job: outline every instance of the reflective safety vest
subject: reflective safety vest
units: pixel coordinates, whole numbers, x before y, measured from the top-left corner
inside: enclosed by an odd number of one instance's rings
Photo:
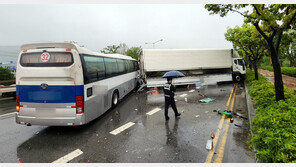
[[[165,97],[169,97],[173,98],[174,96],[174,91],[172,89],[172,84],[166,83],[164,86],[163,91],[164,89],[164,95]]]

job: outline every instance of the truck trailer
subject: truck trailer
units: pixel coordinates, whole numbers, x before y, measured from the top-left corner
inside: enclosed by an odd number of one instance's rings
[[[238,53],[232,49],[143,49],[140,58],[140,64],[141,74],[144,81],[148,87],[153,87],[162,86],[167,81],[161,77],[166,72],[173,70],[177,70],[185,74],[185,77],[181,78],[174,79],[173,81],[175,85],[184,85],[200,83],[219,82],[232,80],[238,82],[243,81],[246,71],[245,63],[243,59],[239,57]]]

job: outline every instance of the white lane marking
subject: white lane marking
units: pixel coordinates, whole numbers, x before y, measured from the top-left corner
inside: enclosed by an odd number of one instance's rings
[[[125,130],[134,125],[136,123],[130,122],[129,122],[124,125],[110,132],[110,134],[116,135]]]
[[[11,112],[13,113],[9,113],[1,115],[0,114],[0,118],[3,117],[9,116],[13,116],[13,115],[17,113],[15,112]]]
[[[196,90],[190,90],[189,92],[191,93],[195,91]]]
[[[160,108],[156,108],[152,110],[145,114],[150,115],[151,115],[161,110]]]
[[[76,150],[64,156],[53,162],[51,163],[66,163],[77,157],[82,154],[84,153],[79,149],[76,149]]]
[[[188,95],[187,94],[184,94],[180,95],[180,97],[184,97]]]

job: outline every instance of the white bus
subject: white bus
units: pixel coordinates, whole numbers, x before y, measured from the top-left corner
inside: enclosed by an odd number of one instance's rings
[[[120,100],[137,86],[139,74],[138,64],[136,60],[128,56],[116,54],[105,54],[92,52],[86,49],[70,43],[36,43],[22,45],[17,64],[16,81],[16,89],[17,109],[16,120],[17,124],[30,125],[71,126],[86,124],[98,117],[112,107],[116,106]]]

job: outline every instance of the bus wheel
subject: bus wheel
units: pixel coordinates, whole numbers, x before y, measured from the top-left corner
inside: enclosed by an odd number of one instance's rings
[[[116,91],[114,91],[112,98],[112,108],[116,106],[118,104],[119,100],[118,92]]]

